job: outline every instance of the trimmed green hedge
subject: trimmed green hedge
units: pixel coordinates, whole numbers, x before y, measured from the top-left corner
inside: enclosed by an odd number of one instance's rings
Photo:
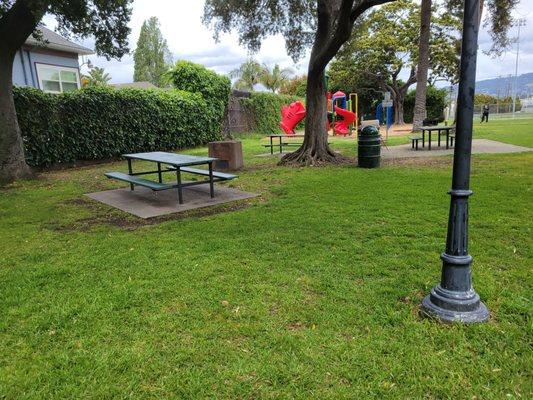
[[[281,119],[281,110],[282,106],[287,105],[298,100],[303,101],[303,99],[297,96],[285,95],[280,95],[271,93],[259,92],[252,92],[250,98],[241,98],[239,99],[243,108],[248,115],[248,119],[252,126],[252,130],[261,134],[265,135],[281,133],[281,129],[279,126]],[[298,130],[303,127],[303,121],[297,127]]]
[[[80,160],[95,160],[116,157],[124,153],[187,148],[219,139],[223,112],[219,107],[209,107],[201,94],[175,90],[116,89],[103,87],[96,87],[60,94],[48,94],[36,89],[28,88],[14,88],[14,98],[19,124],[21,128],[28,163],[33,166],[44,166]]]

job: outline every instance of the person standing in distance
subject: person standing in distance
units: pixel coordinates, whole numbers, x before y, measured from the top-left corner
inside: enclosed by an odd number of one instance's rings
[[[486,122],[488,123],[489,113],[489,105],[487,104],[485,104],[482,109],[482,114],[481,123]]]

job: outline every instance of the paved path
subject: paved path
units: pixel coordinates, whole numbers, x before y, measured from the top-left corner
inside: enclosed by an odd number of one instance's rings
[[[406,158],[429,157],[452,155],[454,150],[453,148],[446,150],[445,146],[437,147],[435,141],[431,151],[427,150],[427,146],[422,150],[420,146],[418,151],[413,150],[410,144],[396,146],[382,147],[382,157],[385,159]],[[504,153],[511,153],[528,152],[533,151],[533,148],[523,147],[486,139],[474,139],[472,143],[472,154],[479,154]]]

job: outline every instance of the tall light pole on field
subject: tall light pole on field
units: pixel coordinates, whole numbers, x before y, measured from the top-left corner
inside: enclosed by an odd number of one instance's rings
[[[518,31],[517,36],[517,50],[516,54],[515,73],[514,85],[513,96],[513,104],[512,108],[513,112],[513,118],[515,118],[516,104],[516,99],[518,88],[518,67],[519,63],[520,41],[520,33],[521,27],[526,25],[526,21],[525,18],[520,18],[522,19],[517,20]]]
[[[451,199],[446,246],[446,250],[441,256],[443,264],[440,284],[434,287],[428,296],[422,302],[421,313],[426,316],[434,317],[443,322],[477,323],[487,321],[489,313],[472,286],[471,270],[472,258],[468,253],[468,205],[469,197],[472,193],[469,187],[475,86],[478,39],[480,16],[480,0],[464,0],[464,7],[460,75],[457,109],[456,140],[454,152],[452,186],[449,192]]]

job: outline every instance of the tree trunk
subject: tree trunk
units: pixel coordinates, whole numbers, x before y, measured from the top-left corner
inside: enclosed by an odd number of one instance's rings
[[[0,185],[12,182],[17,179],[31,176],[31,170],[25,161],[23,143],[14,105],[12,76],[13,64],[16,53],[28,37],[34,30],[47,9],[47,3],[39,4],[36,9],[32,10],[30,3],[24,0],[18,0],[0,17]]]
[[[0,185],[12,182],[17,179],[31,176],[31,171],[25,161],[23,146],[20,130],[17,119],[13,98],[12,69],[14,57],[11,57],[0,54]]]
[[[397,125],[403,125],[405,124],[404,117],[404,105],[405,97],[406,96],[401,93],[397,92],[393,92],[392,96],[394,108],[394,124]]]
[[[308,80],[308,88],[306,94],[306,107],[305,132],[304,142],[298,150],[283,157],[280,164],[318,165],[328,163],[334,163],[340,161],[340,157],[330,149],[328,143],[327,120],[327,107],[325,81],[325,71],[323,70],[317,73],[309,71]]]
[[[429,60],[430,22],[431,24],[432,0],[422,0],[421,7],[421,17],[418,66],[417,71],[417,83],[415,99],[413,123],[413,131],[417,131],[421,129],[423,122],[427,116],[426,104]]]

